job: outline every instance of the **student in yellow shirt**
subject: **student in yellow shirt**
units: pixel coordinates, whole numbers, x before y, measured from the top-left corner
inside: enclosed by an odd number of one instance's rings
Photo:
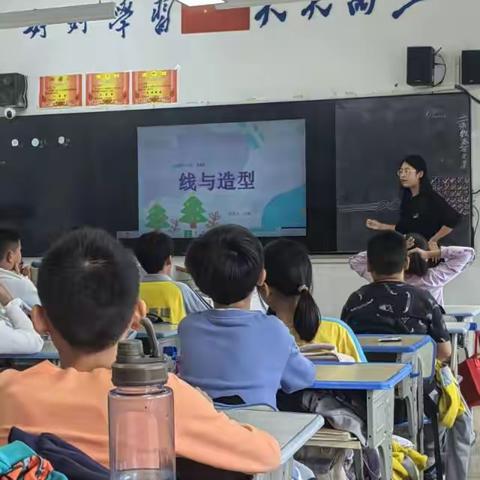
[[[366,361],[363,351],[355,335],[347,325],[340,320],[330,319],[321,319],[320,311],[312,295],[312,266],[306,249],[301,243],[285,239],[280,239],[269,243],[264,249],[266,276],[266,283],[258,289],[263,299],[281,320],[285,323],[300,346],[311,343],[319,344],[326,343],[334,345],[339,353],[346,354],[358,361]]]
[[[72,444],[103,465],[108,466],[108,424],[107,395],[112,388],[110,367],[115,360],[118,341],[126,336],[131,327],[138,327],[140,319],[146,314],[145,304],[138,299],[139,275],[136,263],[132,255],[107,233],[100,230],[80,229],[67,234],[52,247],[44,259],[39,272],[38,287],[42,305],[34,308],[32,317],[38,333],[49,333],[59,352],[61,368],[46,361],[24,371],[7,370],[0,374],[0,445],[5,444],[11,427],[16,426],[32,434],[52,433]],[[215,410],[211,402],[198,391],[173,375],[169,375],[168,385],[174,392],[175,432],[176,455],[221,469],[247,473],[259,473],[275,469],[280,463],[279,445],[271,436],[252,427],[238,424]]]

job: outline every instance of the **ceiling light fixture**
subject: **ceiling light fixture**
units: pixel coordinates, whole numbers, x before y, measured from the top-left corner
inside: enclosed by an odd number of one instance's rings
[[[224,0],[178,0],[179,2],[180,3],[188,7],[208,6],[212,5],[216,5],[225,4]]]
[[[110,2],[61,7],[36,9],[32,10],[7,12],[0,12],[0,29],[7,29],[20,28],[38,25],[49,25],[78,22],[110,20],[115,18],[115,14],[116,2]]]

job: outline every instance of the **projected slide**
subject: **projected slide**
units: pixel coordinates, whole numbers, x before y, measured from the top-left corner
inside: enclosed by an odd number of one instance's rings
[[[220,224],[233,223],[243,225],[260,237],[286,236],[304,236],[306,232],[305,147],[305,120],[296,120],[144,127],[138,128],[139,214],[139,231],[161,230],[176,238],[188,238],[197,236],[206,230]]]

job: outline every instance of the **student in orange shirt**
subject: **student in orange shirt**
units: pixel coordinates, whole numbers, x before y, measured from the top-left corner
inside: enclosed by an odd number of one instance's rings
[[[42,305],[35,307],[31,315],[38,332],[50,334],[60,356],[61,368],[46,361],[24,371],[8,370],[0,374],[0,445],[6,443],[10,428],[14,425],[32,434],[49,432],[57,435],[78,448],[103,465],[108,466],[108,428],[107,395],[112,386],[110,368],[115,359],[118,340],[125,337],[130,327],[138,327],[139,320],[146,314],[145,304],[137,299],[139,286],[138,270],[133,256],[108,234],[100,230],[82,229],[69,233],[54,245],[43,260],[38,279],[38,287]],[[275,469],[280,463],[279,445],[271,436],[252,427],[238,424],[215,410],[212,404],[200,392],[171,374],[167,385],[174,391],[175,431],[176,455],[221,469],[249,473],[259,473]]]

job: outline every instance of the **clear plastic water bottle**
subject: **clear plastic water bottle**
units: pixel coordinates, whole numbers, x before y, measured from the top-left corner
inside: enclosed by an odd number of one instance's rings
[[[110,392],[108,402],[109,410],[110,466],[112,480],[176,480],[176,463],[174,441],[174,416],[173,393],[171,389],[165,386],[168,374],[166,365],[162,358],[145,356],[141,340],[127,340],[119,343],[117,359],[112,368],[112,381],[116,388]]]

